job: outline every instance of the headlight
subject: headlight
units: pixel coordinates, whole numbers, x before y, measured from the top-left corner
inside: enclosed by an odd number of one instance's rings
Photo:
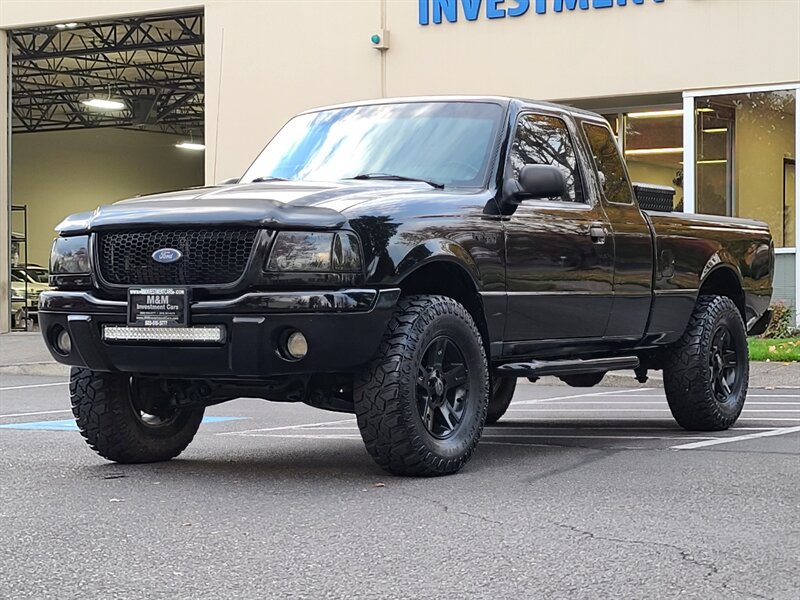
[[[348,232],[326,233],[304,232],[279,232],[272,249],[267,265],[267,271],[302,272],[352,272],[361,270],[361,254],[359,240],[355,234]]]
[[[74,237],[59,237],[54,241],[51,252],[50,265],[50,271],[51,275],[71,274],[87,274],[90,272],[89,251],[89,240],[88,236],[76,236]]]

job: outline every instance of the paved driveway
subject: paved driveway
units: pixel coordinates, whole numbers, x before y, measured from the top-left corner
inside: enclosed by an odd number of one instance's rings
[[[462,474],[438,479],[398,479],[382,473],[366,455],[351,416],[245,398],[212,408],[195,441],[179,459],[158,465],[122,466],[105,462],[90,451],[71,424],[64,379],[0,375],[0,597],[9,598],[651,598],[797,598],[800,593],[800,389],[753,390],[737,428],[721,433],[684,432],[672,422],[661,390],[521,386],[505,419],[487,430],[477,452]]]

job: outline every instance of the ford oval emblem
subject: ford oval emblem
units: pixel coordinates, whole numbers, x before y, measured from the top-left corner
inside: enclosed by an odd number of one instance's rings
[[[183,255],[181,251],[171,248],[163,248],[155,251],[152,255],[152,259],[156,262],[164,264],[173,263],[181,259]]]

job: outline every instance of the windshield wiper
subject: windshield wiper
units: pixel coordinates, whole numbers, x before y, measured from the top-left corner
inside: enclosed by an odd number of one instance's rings
[[[252,180],[251,183],[265,182],[278,181],[288,181],[288,179],[278,177],[268,176],[262,176],[264,177],[259,177]]]
[[[446,185],[433,181],[393,174],[381,173],[365,173],[346,179],[359,180],[381,180],[404,181],[422,182],[427,184],[436,189],[444,189]]]

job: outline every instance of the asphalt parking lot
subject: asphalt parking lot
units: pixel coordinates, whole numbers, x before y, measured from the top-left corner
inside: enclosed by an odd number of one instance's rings
[[[107,463],[91,452],[71,423],[65,379],[3,375],[0,384],[0,598],[538,598],[798,598],[800,582],[800,389],[754,389],[736,428],[722,433],[685,432],[674,425],[661,389],[543,387],[521,384],[505,420],[486,430],[476,455],[459,475],[435,479],[401,479],[384,474],[369,460],[351,416],[245,398],[207,409],[208,420],[187,452],[168,464],[128,466]]]

